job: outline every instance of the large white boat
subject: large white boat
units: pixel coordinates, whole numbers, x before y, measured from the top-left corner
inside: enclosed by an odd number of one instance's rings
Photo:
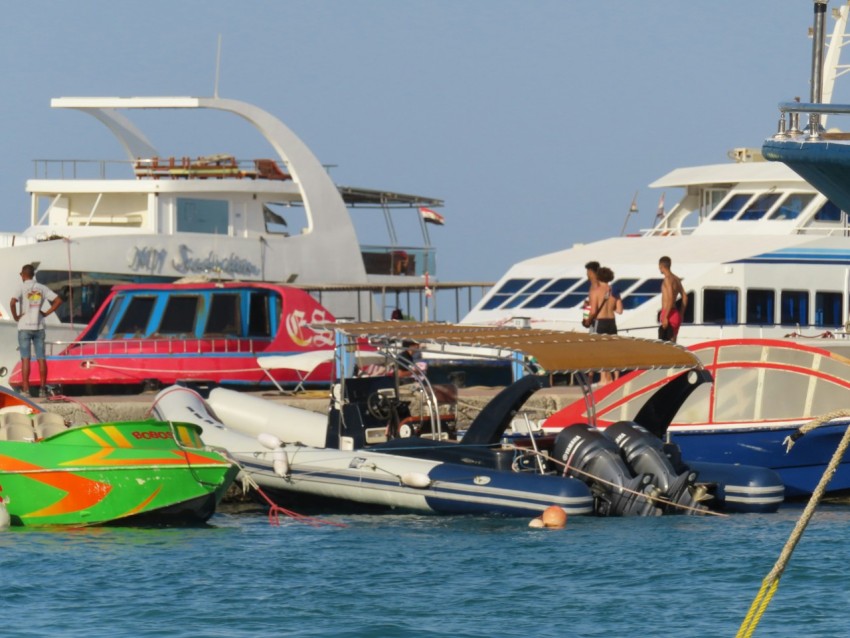
[[[843,337],[848,316],[850,280],[850,228],[847,213],[783,164],[764,162],[760,151],[740,147],[729,154],[735,160],[729,163],[676,169],[650,185],[659,189],[683,188],[684,196],[670,211],[660,210],[654,227],[634,235],[609,238],[515,263],[463,320],[463,324],[498,325],[521,321],[537,329],[582,330],[582,306],[590,288],[583,265],[593,260],[613,269],[616,278],[612,287],[621,294],[625,312],[616,318],[619,331],[635,336],[657,336],[661,281],[658,265],[659,257],[670,256],[674,273],[681,277],[690,300],[678,342],[688,344],[715,338],[813,336]],[[830,98],[848,15],[848,4],[842,4],[827,52],[824,100]]]
[[[439,199],[336,185],[310,149],[281,121],[258,107],[232,99],[191,97],[53,98],[53,108],[74,109],[95,117],[114,134],[127,156],[123,161],[36,160],[37,176],[25,185],[31,199],[29,226],[21,233],[0,233],[0,267],[4,273],[17,273],[24,263],[35,264],[38,278],[66,299],[48,328],[48,339],[69,341],[89,322],[114,284],[166,282],[189,276],[205,276],[212,280],[270,281],[310,288],[337,317],[380,319],[396,304],[374,303],[371,290],[419,286],[436,276],[435,251],[425,222],[441,218],[431,209],[443,205]],[[271,146],[270,156],[244,161],[232,155],[166,157],[124,113],[143,109],[174,112],[210,110],[233,114],[252,124]],[[384,245],[360,245],[352,214],[359,207],[381,208],[388,238]],[[13,331],[8,304],[17,281],[8,276],[0,282],[0,330]],[[0,366],[10,369],[18,355],[12,350],[16,339],[9,333],[0,352]]]

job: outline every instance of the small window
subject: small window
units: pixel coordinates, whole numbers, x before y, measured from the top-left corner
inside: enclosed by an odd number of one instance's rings
[[[819,222],[838,223],[842,221],[842,211],[835,204],[828,200],[827,200],[814,216],[814,220]]]
[[[213,293],[210,308],[203,336],[215,335],[237,336],[241,333],[240,308],[239,304],[240,295],[231,293]]]
[[[269,293],[263,292],[251,292],[249,306],[249,322],[248,329],[250,337],[272,337],[272,319],[271,314],[272,306]]]
[[[531,282],[531,279],[511,279],[504,283],[502,287],[497,290],[483,306],[481,310],[491,310],[499,307],[508,299]]]
[[[842,296],[840,292],[827,292],[819,291],[815,293],[815,325],[819,327],[838,327],[843,325]]]
[[[770,289],[748,289],[746,293],[746,323],[749,325],[774,325],[775,321],[775,291]]]
[[[682,320],[683,324],[694,324],[694,297],[695,295],[694,290],[686,293],[688,301],[688,304],[685,310],[684,316]]]
[[[155,298],[151,296],[149,297],[135,296],[127,304],[126,309],[115,330],[115,336],[131,335],[131,337],[136,336],[144,336],[147,332],[147,328],[155,302]]]
[[[622,295],[640,280],[632,278],[631,279],[616,279],[610,284],[611,288],[615,295]]]
[[[623,297],[623,306],[624,310],[634,309],[660,294],[663,278],[653,278],[644,281],[631,291],[631,293]]]
[[[791,193],[770,216],[769,219],[778,221],[785,220],[792,220],[797,218],[800,214],[811,202],[815,195],[811,194]]]
[[[736,325],[738,321],[739,294],[737,290],[731,289],[707,289],[703,291],[703,323],[730,325]]]
[[[522,308],[541,308],[547,306],[556,299],[564,292],[576,284],[579,280],[575,278],[569,279],[565,278],[556,280],[550,284],[539,293],[530,299]]]
[[[199,301],[199,295],[181,295],[168,298],[157,333],[164,335],[174,335],[179,334],[194,335],[196,318],[198,313]]]
[[[759,220],[764,217],[768,210],[770,210],[779,199],[780,194],[776,193],[771,193],[758,196],[753,203],[748,206],[739,219],[742,221],[752,221]]]
[[[751,199],[752,195],[748,194],[737,194],[729,198],[715,213],[711,218],[712,221],[726,221],[735,217],[740,211],[743,206]]]
[[[783,290],[781,293],[781,325],[792,325],[809,326],[808,313],[808,291],[803,291]]]
[[[588,296],[590,287],[590,281],[586,278],[582,283],[555,303],[552,307],[555,308],[571,308],[581,305]]]
[[[523,289],[521,293],[516,295],[503,306],[504,309],[514,308],[525,302],[529,297],[551,281],[550,279],[540,279],[535,281],[530,285]]]

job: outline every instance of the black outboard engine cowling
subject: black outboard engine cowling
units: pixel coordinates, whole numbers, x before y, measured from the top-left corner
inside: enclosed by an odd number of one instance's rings
[[[578,423],[565,428],[556,436],[552,454],[555,459],[566,464],[565,473],[588,484],[594,494],[597,514],[605,516],[640,515],[661,515],[662,511],[651,498],[643,497],[654,495],[658,490],[652,483],[652,477],[645,475],[635,476],[623,460],[620,449],[597,429],[586,424]]]
[[[700,492],[693,487],[698,475],[685,465],[676,467],[668,456],[665,444],[657,437],[638,424],[628,421],[620,421],[605,429],[604,435],[618,446],[628,467],[635,473],[652,475],[654,484],[658,487],[662,497],[677,504],[700,510],[707,509],[698,503],[694,495]],[[664,507],[665,513],[693,513],[693,511],[669,505]],[[676,462],[681,463],[678,456]]]

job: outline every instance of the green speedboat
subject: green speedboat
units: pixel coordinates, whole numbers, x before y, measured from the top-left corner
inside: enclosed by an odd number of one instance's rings
[[[200,437],[201,429],[192,424],[147,420],[66,427],[58,415],[39,412],[27,415],[25,406],[0,409],[0,495],[13,525],[32,526],[119,524],[123,525],[190,524],[204,522],[212,515],[225,492],[237,475],[239,468],[221,454],[206,448]]]

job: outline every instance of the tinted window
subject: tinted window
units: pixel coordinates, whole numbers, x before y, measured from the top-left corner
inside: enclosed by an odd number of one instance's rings
[[[566,308],[575,307],[583,303],[583,302],[588,295],[590,286],[590,280],[585,279],[581,284],[554,304],[552,308]]]
[[[239,295],[231,293],[213,293],[210,306],[210,310],[204,330],[204,335],[212,335],[221,334],[231,336],[238,336],[241,332],[240,328]]]
[[[759,195],[754,202],[748,206],[744,213],[741,215],[740,220],[752,221],[761,219],[769,209],[773,207],[780,195],[776,193]]]
[[[228,202],[223,200],[213,200],[177,198],[177,231],[228,235]]]
[[[769,325],[775,324],[775,291],[764,289],[748,289],[746,293],[746,324]]]
[[[126,309],[115,330],[116,336],[128,335],[135,336],[142,336],[146,334],[147,328],[155,301],[155,297],[148,297],[134,296],[127,305]]]
[[[834,204],[830,201],[827,201],[815,215],[814,220],[822,222],[842,222],[842,217],[841,210]]]
[[[539,293],[530,299],[523,307],[526,308],[541,308],[547,306],[565,291],[577,283],[578,279],[573,278],[571,279],[560,279],[556,280],[550,284]]]
[[[737,290],[727,289],[707,289],[703,291],[703,322],[733,325],[738,323],[738,312],[739,294]]]
[[[254,337],[272,337],[271,306],[270,294],[263,292],[251,292],[249,306],[249,336]]]
[[[789,220],[796,219],[805,207],[808,206],[814,197],[814,194],[805,194],[793,193],[788,196],[774,212],[770,215],[769,219],[774,220]]]
[[[717,211],[710,219],[714,221],[724,221],[729,220],[736,216],[741,209],[752,196],[749,194],[738,194],[733,196],[720,208]]]
[[[820,291],[815,293],[815,325],[819,327],[838,327],[843,325],[842,296],[840,292],[822,292]]]
[[[781,293],[781,323],[784,325],[793,325],[808,326],[808,291],[799,291],[783,290]]]
[[[175,334],[194,334],[196,317],[198,313],[199,301],[199,295],[183,295],[179,296],[173,296],[168,299],[159,328],[157,332],[164,335]]]
[[[663,278],[652,278],[644,281],[635,288],[627,295],[623,297],[623,306],[625,310],[633,309],[639,306],[660,294]]]
[[[503,306],[505,308],[513,308],[518,306],[522,303],[526,301],[529,297],[551,281],[550,279],[540,279],[535,281],[524,289],[521,293],[514,296],[508,303]]]
[[[502,305],[505,301],[532,281],[530,279],[511,279],[506,282],[492,296],[483,306],[481,310],[489,310],[497,308]]]

